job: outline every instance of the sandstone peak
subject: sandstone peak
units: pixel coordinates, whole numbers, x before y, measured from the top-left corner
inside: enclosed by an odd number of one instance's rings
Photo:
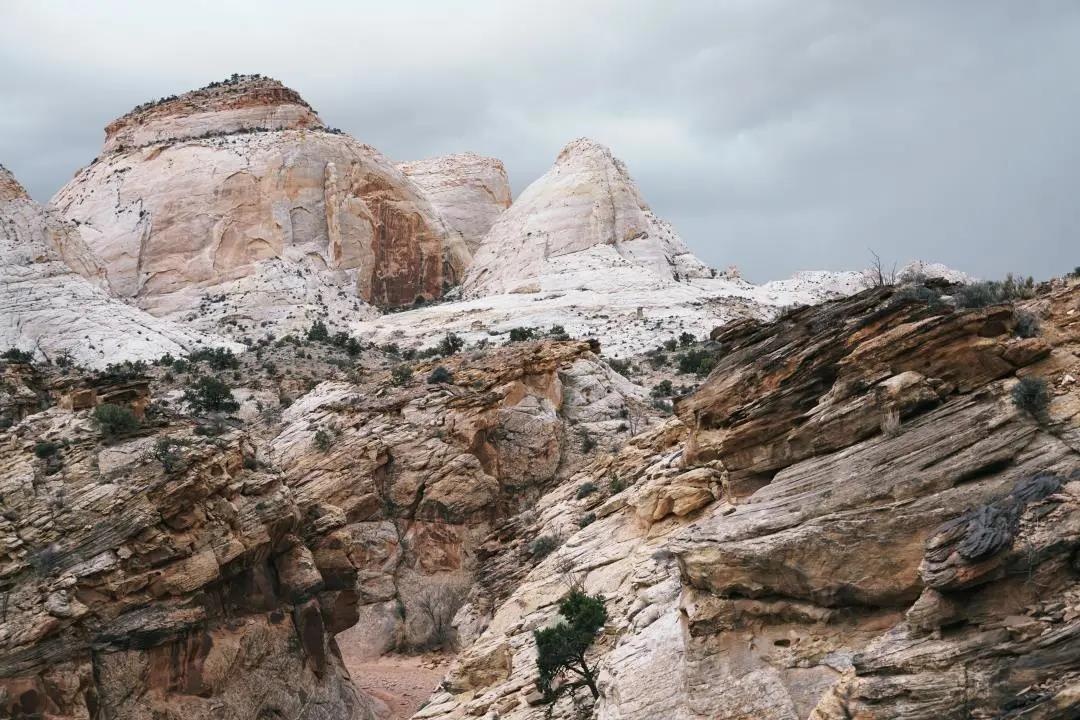
[[[105,152],[163,141],[247,131],[291,129],[322,127],[322,121],[298,92],[287,87],[277,80],[260,75],[245,75],[235,74],[225,80],[213,82],[201,88],[155,100],[138,106],[106,127]]]
[[[2,165],[0,165],[0,202],[4,202],[17,199],[28,199],[29,197],[25,190],[10,171]]]
[[[406,176],[419,186],[450,228],[461,234],[470,251],[474,252],[499,215],[512,204],[512,195],[505,167],[498,159],[467,152],[401,163],[397,166]]]
[[[566,144],[547,173],[529,186],[495,223],[477,251],[465,282],[465,292],[473,297],[493,294],[590,288],[614,290],[653,289],[692,277],[710,277],[711,271],[693,255],[671,227],[652,212],[623,163],[605,146],[584,137]]]

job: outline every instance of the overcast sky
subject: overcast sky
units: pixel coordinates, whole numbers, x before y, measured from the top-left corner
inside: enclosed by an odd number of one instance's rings
[[[267,74],[300,91],[327,122],[401,160],[469,150],[502,158],[516,193],[545,171],[566,141],[584,135],[607,144],[626,162],[650,203],[710,265],[736,264],[754,281],[783,277],[798,269],[864,267],[872,247],[886,260],[933,259],[987,278],[1013,271],[1045,278],[1080,264],[1080,1],[716,0],[705,2],[502,1],[484,2],[64,2],[3,0],[0,4],[0,160],[43,202],[100,150],[105,124],[140,102],[200,86],[235,72]]]

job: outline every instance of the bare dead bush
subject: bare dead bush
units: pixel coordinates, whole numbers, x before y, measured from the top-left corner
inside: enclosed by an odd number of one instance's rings
[[[416,610],[426,626],[427,636],[415,644],[418,650],[429,650],[440,649],[449,651],[454,649],[456,634],[452,625],[453,618],[467,598],[468,590],[464,584],[448,582],[432,584],[423,589],[416,600]]]

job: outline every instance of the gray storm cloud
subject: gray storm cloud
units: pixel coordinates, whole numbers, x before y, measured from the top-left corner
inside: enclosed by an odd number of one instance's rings
[[[504,160],[516,192],[545,171],[564,142],[584,134],[605,143],[624,159],[657,213],[671,221],[700,257],[717,266],[738,265],[755,281],[785,276],[798,269],[862,267],[872,248],[888,260],[931,259],[989,278],[1011,271],[1048,278],[1080,265],[1080,212],[1075,197],[1080,171],[1080,4],[1073,2],[817,2],[766,0],[715,2],[549,2],[274,3],[154,3],[8,2],[0,6],[0,159],[43,201],[100,150],[104,124],[142,101],[196,87],[238,71],[268,74],[299,90],[327,121],[399,160],[470,150]]]

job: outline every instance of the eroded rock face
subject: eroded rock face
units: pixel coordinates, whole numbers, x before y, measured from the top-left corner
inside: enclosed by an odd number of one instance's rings
[[[506,171],[501,161],[471,153],[463,153],[398,164],[398,168],[421,189],[451,230],[461,234],[471,254],[475,251],[499,215],[511,205],[512,195]]]
[[[624,164],[602,145],[584,138],[570,142],[560,153],[552,169],[523,191],[515,203],[497,220],[474,255],[463,289],[469,297],[511,293],[589,289],[657,289],[688,277],[710,277],[710,270],[694,257],[670,226],[654,215],[638,191]]]
[[[51,210],[33,202],[9,171],[0,166],[0,349],[18,348],[42,358],[57,359],[64,355],[79,363],[96,368],[124,360],[150,360],[167,353],[182,355],[200,345],[228,344],[221,340],[152,316],[114,298],[72,269],[92,278],[102,276],[103,269],[81,241],[75,228]]]
[[[447,626],[466,595],[484,623],[499,589],[476,581],[478,547],[493,526],[522,510],[548,488],[566,478],[588,453],[582,442],[587,435],[593,445],[618,443],[630,436],[624,418],[632,404],[640,416],[644,405],[624,381],[593,357],[585,342],[522,343],[506,348],[456,355],[439,362],[454,376],[452,385],[424,382],[436,364],[420,365],[413,380],[395,390],[386,377],[372,378],[371,384],[324,383],[284,412],[285,428],[271,443],[272,455],[302,504],[310,506],[321,520],[340,525],[314,547],[314,559],[336,603],[351,607],[359,620],[349,642],[370,654],[423,647],[433,642],[430,612],[423,605],[441,596],[459,595],[445,619]],[[323,452],[314,446],[316,432],[332,435],[332,441]]]
[[[1080,284],[1050,290],[1025,305],[1043,318],[1045,331],[1034,342],[1013,337],[1011,307],[961,311],[898,300],[886,289],[791,314],[775,324],[749,324],[717,332],[722,358],[706,384],[678,405],[679,419],[640,435],[617,454],[600,458],[537,502],[531,533],[561,536],[561,545],[513,588],[419,718],[574,718],[578,711],[568,698],[551,708],[535,705],[536,653],[531,631],[555,620],[556,605],[573,582],[604,597],[610,621],[589,655],[599,670],[601,697],[591,709],[595,718],[768,719],[1011,717],[1069,718],[1079,709],[1080,605],[1077,558],[1080,543],[1080,403],[1075,380],[1080,364]],[[1017,375],[1044,377],[1054,393],[1046,418],[1039,420],[1014,405],[1009,394]],[[600,489],[586,495],[575,490],[588,481]]]
[[[0,522],[0,580],[6,613],[0,634],[0,714],[6,717],[137,718],[293,717],[324,720],[373,717],[370,701],[357,694],[339,660],[331,631],[337,609],[320,603],[322,584],[303,539],[303,511],[279,476],[255,469],[254,448],[237,433],[213,440],[193,436],[185,422],[174,422],[112,444],[101,444],[87,414],[57,407],[28,417],[0,436],[0,494],[5,512]],[[51,455],[34,454],[35,442],[55,441]],[[163,449],[155,441],[167,438],[175,443]]]
[[[108,287],[156,315],[180,318],[198,324],[204,314],[214,326],[227,318],[252,326],[299,324],[308,311],[344,320],[365,318],[364,302],[389,308],[437,298],[460,278],[469,255],[462,239],[450,232],[418,188],[377,151],[323,125],[296,93],[266,79],[241,79],[236,82],[181,95],[127,115],[109,126],[105,153],[58,192],[51,202],[65,218],[75,223],[82,239],[101,261]],[[205,297],[227,311],[193,312]]]

